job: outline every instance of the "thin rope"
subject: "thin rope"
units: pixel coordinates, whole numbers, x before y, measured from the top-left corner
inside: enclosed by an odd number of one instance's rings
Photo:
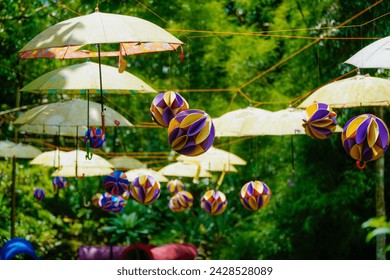
[[[167,21],[160,16],[145,5],[139,1],[137,0],[135,0],[137,3],[150,12],[161,20],[165,23],[168,24],[168,21]]]

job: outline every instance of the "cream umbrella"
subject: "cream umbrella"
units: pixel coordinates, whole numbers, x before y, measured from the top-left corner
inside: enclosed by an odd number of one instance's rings
[[[235,154],[212,146],[211,148],[204,153],[200,155],[192,157],[181,155],[176,158],[176,160],[189,162],[193,161],[209,163],[220,162],[224,163],[228,165],[246,165],[247,162],[243,159]]]
[[[379,68],[390,69],[390,36],[387,36],[372,43],[368,45],[359,51],[343,63],[354,65],[359,68]]]
[[[147,165],[136,159],[131,157],[125,156],[118,156],[108,160],[115,168],[116,169],[126,170],[143,168],[144,170],[147,166]]]
[[[69,166],[65,166],[60,169],[57,170],[52,173],[51,176],[56,177],[75,177],[80,178],[87,177],[104,176],[108,175],[114,171],[112,168],[106,167],[84,167],[82,166],[77,168]]]
[[[13,142],[8,140],[3,140],[1,141],[0,142],[0,154],[1,152],[1,151],[6,150],[10,148],[15,145],[17,144]]]
[[[202,177],[212,177],[212,174],[205,170],[201,168],[200,164],[193,162],[179,161],[181,162],[176,162],[165,166],[158,171],[165,176],[182,177],[190,177],[196,179]]]
[[[29,163],[29,164],[34,165],[39,165],[58,168],[61,166],[61,160],[66,156],[67,152],[57,149],[52,151],[44,152],[33,158]]]
[[[20,91],[25,92],[48,94],[54,93],[69,94],[96,94],[100,93],[99,66],[97,63],[91,62],[85,62],[83,63],[69,66],[53,70],[39,77],[23,87]],[[116,67],[105,65],[101,65],[102,79],[104,86],[103,94],[123,94],[146,93],[152,93],[156,91],[142,80],[128,72],[119,73]]]
[[[170,181],[160,172],[149,168],[136,168],[138,169],[133,169],[126,172],[125,173],[129,181],[131,182],[136,178],[143,175],[149,175],[153,177],[159,182],[166,182]]]
[[[244,127],[248,127],[255,126],[257,122],[265,117],[271,113],[270,111],[258,108],[249,107],[242,109],[240,109],[228,112],[217,118],[213,118],[213,123],[215,127],[215,137],[238,137],[246,135],[249,135],[251,131],[246,130]]]

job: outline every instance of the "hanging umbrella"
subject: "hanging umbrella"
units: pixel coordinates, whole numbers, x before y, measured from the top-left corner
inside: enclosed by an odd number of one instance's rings
[[[181,161],[194,161],[210,163],[217,162],[221,162],[225,163],[229,165],[246,165],[246,161],[233,153],[220,149],[217,148],[212,146],[208,151],[200,155],[192,157],[184,156],[186,155],[181,155],[176,158],[176,160]]]
[[[43,93],[82,94],[95,94],[99,93],[100,86],[99,75],[99,64],[92,62],[85,62],[83,63],[61,68],[51,71],[34,80],[19,91],[24,92]],[[128,72],[118,73],[117,68],[106,65],[101,65],[102,79],[104,86],[103,94],[121,94],[144,93],[151,93],[156,91],[140,79]]]
[[[153,170],[154,169],[140,168],[136,168],[138,169],[133,169],[126,172],[125,173],[129,181],[131,182],[136,178],[143,175],[149,175],[153,177],[159,182],[167,182],[169,181],[161,172]]]
[[[213,118],[213,123],[215,127],[215,137],[238,137],[246,135],[249,135],[250,131],[245,130],[244,126],[246,127],[255,126],[258,120],[261,120],[272,112],[259,108],[247,107],[247,108],[231,111],[217,118]]]
[[[13,142],[8,140],[2,140],[4,141],[0,141],[0,154],[1,152],[1,151],[6,150],[14,146],[15,145],[17,144]]]
[[[300,108],[305,108],[315,102],[323,102],[334,108],[346,108],[364,106],[390,106],[390,80],[362,75],[356,75],[356,76],[332,82],[322,87],[313,93],[298,106]]]
[[[359,51],[343,63],[354,65],[359,68],[381,68],[390,69],[390,36],[386,37],[378,40],[370,44]]]
[[[77,167],[77,169],[74,167],[67,166],[53,172],[50,176],[57,177],[87,177],[104,176],[108,175],[113,172],[113,169],[112,169],[108,167]]]
[[[194,162],[189,162],[179,161],[181,162],[176,162],[163,167],[158,171],[165,176],[182,177],[189,177],[193,178],[206,177],[212,177],[212,174],[205,170],[201,168],[200,164],[198,164]]]
[[[19,125],[26,125],[18,129],[21,131],[43,134],[65,135],[67,136],[78,135],[85,136],[86,128],[90,126],[99,127],[102,125],[99,109],[100,105],[99,103],[78,99],[74,99],[67,101],[47,104],[38,106],[25,112],[22,116],[17,119],[14,124]],[[105,120],[106,126],[132,126],[132,124],[123,116],[114,110],[108,107],[105,107]],[[70,132],[72,134],[66,134]],[[78,128],[78,133],[76,128]]]
[[[33,158],[29,163],[33,165],[40,165],[49,167],[53,167],[60,168],[62,159],[66,156],[67,152],[57,149],[52,151],[44,152]]]
[[[108,160],[115,168],[116,169],[127,170],[134,169],[145,168],[148,166],[147,165],[136,159],[131,157],[125,156],[117,156],[119,157],[115,157]]]

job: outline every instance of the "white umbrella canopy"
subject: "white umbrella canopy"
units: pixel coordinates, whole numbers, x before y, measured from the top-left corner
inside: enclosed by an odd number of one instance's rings
[[[167,182],[170,180],[164,176],[161,172],[148,168],[136,168],[138,169],[133,169],[126,172],[125,173],[129,181],[131,182],[136,178],[143,175],[149,175],[159,182]]]
[[[25,92],[40,93],[45,94],[49,93],[76,94],[96,94],[100,93],[99,64],[92,62],[86,62],[69,66],[53,70],[37,78],[27,85],[23,87],[20,91]],[[118,73],[118,68],[106,65],[101,65],[102,81],[104,85],[103,94],[121,94],[144,93],[152,93],[156,91],[142,80],[128,72]]]
[[[112,169],[108,167],[77,167],[77,168],[69,166],[64,167],[60,168],[62,169],[58,169],[51,174],[52,177],[89,177],[102,176],[106,176],[113,172],[113,169]]]
[[[160,27],[148,21],[138,18],[124,15],[105,13],[99,12],[97,8],[94,13],[69,19],[58,23],[48,28],[36,36],[19,51],[21,59],[30,58],[38,58],[42,57],[66,59],[105,56],[114,56],[125,55],[130,55],[144,53],[175,50],[185,44],[174,36]],[[113,43],[121,43],[117,50],[109,51],[101,51],[100,54],[86,50],[80,50],[84,45],[95,44],[110,44]]]
[[[213,118],[213,123],[215,127],[215,137],[238,137],[246,135],[250,135],[251,131],[244,128],[247,127],[255,126],[257,122],[271,113],[270,111],[258,108],[249,107],[232,111],[231,111],[217,118]]]
[[[3,140],[1,141],[0,142],[0,151],[8,149],[17,144],[13,142],[8,140]]]
[[[89,121],[89,127],[99,127],[102,125],[101,110],[101,104],[76,98],[69,101],[66,101],[41,105],[27,111],[20,117],[16,120],[14,124],[19,125],[27,125],[19,128],[20,131],[35,133],[41,132],[46,134],[63,135],[71,136],[76,134],[78,128],[84,132],[84,135]],[[113,109],[105,106],[105,126],[133,126],[126,118]],[[89,113],[89,120],[88,118],[88,111]],[[70,135],[67,133],[73,133]]]
[[[7,149],[1,149],[0,152],[0,157],[13,158],[11,157],[26,159],[31,159],[37,156],[43,152],[39,149],[31,145],[19,143],[12,146]]]
[[[390,80],[362,75],[356,75],[356,76],[329,83],[314,92],[303,101],[298,107],[303,109],[316,102],[320,102],[325,103],[334,108],[347,108],[363,106],[390,106]]]
[[[62,160],[67,154],[67,152],[57,149],[52,151],[44,152],[33,158],[29,163],[33,165],[40,165],[50,167],[54,167],[59,168],[62,164],[61,165]]]
[[[359,68],[379,68],[390,69],[390,36],[387,36],[372,43],[368,45],[359,51],[343,63],[354,65]]]
[[[131,157],[125,156],[118,156],[108,160],[115,168],[116,169],[120,169],[127,170],[134,169],[145,168],[148,166],[147,165],[136,159]]]
[[[200,164],[193,162],[187,162],[179,161],[181,162],[176,162],[163,167],[158,171],[165,176],[182,177],[189,177],[193,178],[204,177],[212,177],[212,174],[205,170],[201,168]]]

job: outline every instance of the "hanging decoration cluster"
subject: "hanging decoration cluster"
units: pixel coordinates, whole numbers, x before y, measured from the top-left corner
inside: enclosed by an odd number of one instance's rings
[[[168,141],[173,150],[181,154],[189,156],[197,156],[207,151],[212,146],[215,136],[215,130],[210,116],[205,112],[201,110],[190,110],[188,104],[185,99],[175,92],[169,91],[168,92],[157,95],[154,99],[150,108],[152,119],[159,125],[168,128]]]
[[[342,136],[342,142],[344,149],[347,153],[350,156],[357,161],[358,166],[365,167],[358,164],[378,159],[385,153],[389,145],[390,137],[388,128],[383,120],[371,114],[361,114],[363,115],[356,116],[347,121],[343,129]]]
[[[325,139],[330,137],[334,132],[336,128],[337,124],[336,118],[337,114],[331,110],[328,104],[322,103],[314,103],[306,108],[306,119],[302,120],[304,121],[303,127],[305,128],[305,133],[313,138],[318,139]]]

